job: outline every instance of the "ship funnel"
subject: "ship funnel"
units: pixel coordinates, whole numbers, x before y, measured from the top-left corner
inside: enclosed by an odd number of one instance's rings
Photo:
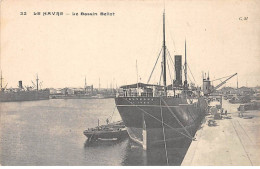
[[[210,78],[206,79],[203,79],[203,91],[204,95],[209,95],[211,92],[211,83],[209,79]]]
[[[175,55],[175,78],[176,76],[175,82],[175,86],[181,86],[182,84],[182,55]]]
[[[19,88],[22,89],[23,89],[22,81],[19,81]]]

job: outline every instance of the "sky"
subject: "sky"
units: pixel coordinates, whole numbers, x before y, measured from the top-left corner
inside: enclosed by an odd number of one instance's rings
[[[239,75],[227,82],[226,86],[236,87],[238,78],[239,87],[260,85],[260,52],[259,48],[260,44],[260,2],[256,0],[232,0],[228,1],[220,0],[187,0],[157,1],[153,0],[143,1],[112,0],[108,1],[95,0],[80,0],[76,1],[68,0],[45,1],[35,0],[6,0],[1,2],[1,41],[0,64],[4,81],[4,85],[8,83],[7,87],[17,87],[18,81],[22,80],[24,85],[30,86],[38,73],[39,78],[43,88],[83,87],[86,79],[88,85],[99,86],[99,79],[102,88],[135,83],[140,82],[146,83],[149,77],[162,46],[162,28],[164,5],[166,16],[166,45],[172,58],[176,55],[182,55],[184,61],[184,44],[186,38],[187,48],[187,61],[192,74],[188,71],[189,80],[200,86],[202,82],[202,72],[209,72],[211,80],[237,73]],[[158,63],[150,82],[158,84],[160,77],[160,63]],[[169,62],[171,77],[169,71],[167,77],[167,84],[174,76],[174,66]],[[53,15],[43,16],[43,12],[63,12],[62,16]],[[96,12],[98,16],[82,16],[80,12],[89,13]],[[116,13],[113,16],[100,16],[100,12]],[[35,12],[42,12],[39,16],[32,14]],[[215,86],[221,81],[214,81]],[[78,13],[78,16],[73,16],[72,13]],[[21,15],[21,12],[26,12],[26,15]]]

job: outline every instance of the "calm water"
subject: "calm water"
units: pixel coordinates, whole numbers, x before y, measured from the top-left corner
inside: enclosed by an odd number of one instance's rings
[[[93,165],[118,165],[166,165],[165,152],[163,148],[155,148],[151,151],[143,151],[141,147],[137,145],[128,139],[118,142],[111,142],[88,144],[84,135],[83,131],[88,128],[97,126],[97,119],[100,119],[100,124],[105,124],[105,120],[112,115],[115,106],[114,99],[72,100],[50,100],[38,101],[22,102],[0,103],[0,136],[1,140],[0,145],[0,164],[3,165]],[[180,165],[183,158],[187,150],[181,146],[177,148],[168,148],[169,165]],[[121,119],[119,114],[116,110],[111,121],[116,121]]]

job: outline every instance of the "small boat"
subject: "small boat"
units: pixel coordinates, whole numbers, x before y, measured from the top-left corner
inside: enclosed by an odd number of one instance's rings
[[[128,135],[127,131],[123,122],[121,121],[117,121],[119,122],[111,123],[106,125],[96,126],[98,127],[88,129],[83,132],[84,134],[88,139],[88,141],[92,141],[103,140],[103,141],[108,140],[108,141],[119,140],[127,137]]]

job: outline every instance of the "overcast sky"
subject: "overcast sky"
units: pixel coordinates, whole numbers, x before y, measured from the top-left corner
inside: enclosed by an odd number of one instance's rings
[[[73,1],[63,0],[49,1],[26,0],[22,2],[17,0],[1,2],[1,67],[4,79],[4,84],[8,83],[8,87],[16,87],[21,79],[25,85],[31,85],[31,80],[35,79],[37,72],[44,87],[83,87],[85,75],[88,83],[98,87],[100,77],[101,87],[110,87],[111,83],[122,85],[137,82],[136,59],[138,63],[138,74],[142,81],[146,84],[162,45],[162,18],[164,6],[164,1],[86,1]],[[259,1],[222,0],[208,1],[204,0],[198,1],[169,1],[165,0],[166,20],[166,45],[172,57],[177,54],[184,55],[184,43],[186,37],[187,45],[187,54],[188,64],[194,76],[196,84],[200,85],[202,80],[202,71],[210,73],[210,78],[214,79],[238,73],[239,86],[253,86],[260,85],[260,53],[259,49],[260,43],[260,18]],[[158,83],[160,76],[160,63],[159,63],[151,80],[152,83]],[[83,12],[87,13],[96,12],[98,16],[72,16],[72,12],[79,13]],[[63,16],[42,16],[42,12],[63,12]],[[114,16],[99,16],[100,12],[115,12]],[[236,86],[236,76],[225,85],[227,86]],[[32,12],[41,12],[41,16],[35,16]],[[173,66],[169,63],[172,77]],[[26,12],[28,15],[20,15],[20,12]],[[168,75],[168,84],[171,79]],[[215,85],[221,82],[216,80]],[[189,77],[193,79],[190,73]]]

